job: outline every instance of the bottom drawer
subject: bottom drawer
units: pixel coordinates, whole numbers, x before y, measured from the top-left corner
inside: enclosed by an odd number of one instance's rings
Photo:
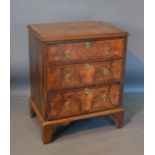
[[[80,114],[92,112],[99,111],[116,107],[119,105],[120,98],[120,94],[121,86],[119,83],[115,83],[113,84],[105,85],[101,86],[97,86],[86,88],[81,88],[76,90],[59,92],[49,93],[48,96],[48,119],[54,119],[58,118],[67,117]]]

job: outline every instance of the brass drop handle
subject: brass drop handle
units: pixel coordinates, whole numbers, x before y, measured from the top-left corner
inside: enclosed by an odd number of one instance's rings
[[[91,44],[90,42],[86,42],[85,44],[87,49],[90,48]]]
[[[85,69],[88,70],[89,70],[90,66],[91,65],[87,63],[86,65],[85,63]]]
[[[64,77],[64,79],[68,81],[70,79],[71,75],[70,73],[66,73]]]
[[[84,93],[88,95],[89,93],[89,88],[85,88],[84,91]]]
[[[70,50],[66,50],[65,53],[66,58],[70,58],[71,54],[71,51]]]
[[[65,107],[68,109],[70,107],[71,101],[72,100],[69,100],[65,102]]]
[[[105,75],[106,75],[110,72],[109,71],[107,68],[103,68],[102,70],[102,74]]]
[[[101,98],[104,102],[105,100],[106,102],[107,96],[106,94],[102,94],[101,97]]]
[[[106,55],[110,54],[109,53],[110,48],[106,46],[104,49],[105,56]]]

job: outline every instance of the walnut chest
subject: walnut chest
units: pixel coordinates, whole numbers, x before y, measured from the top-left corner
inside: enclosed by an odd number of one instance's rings
[[[29,34],[29,44],[30,66],[30,83],[31,87],[30,104],[30,113],[33,118],[36,114],[41,124],[42,130],[42,137],[43,143],[48,143],[52,141],[53,133],[56,127],[62,125],[66,125],[73,121],[88,118],[99,116],[111,116],[115,118],[116,122],[116,127],[119,128],[123,125],[124,110],[121,106],[123,85],[124,79],[125,60],[127,40],[128,33],[102,22],[72,22],[68,23],[38,24],[33,24],[28,26]]]

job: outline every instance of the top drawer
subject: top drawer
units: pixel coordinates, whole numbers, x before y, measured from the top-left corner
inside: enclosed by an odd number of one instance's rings
[[[50,62],[58,62],[73,61],[90,60],[101,59],[118,58],[122,58],[124,57],[125,45],[125,39],[113,39],[111,40],[103,40],[87,42],[69,43],[48,45],[47,48],[47,61]]]

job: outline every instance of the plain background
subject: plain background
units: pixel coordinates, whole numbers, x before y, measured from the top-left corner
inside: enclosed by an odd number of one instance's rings
[[[144,64],[143,45],[144,35],[143,31],[144,27],[143,4],[143,0],[12,0],[11,3],[11,67],[11,94],[18,95],[24,93],[29,94],[29,67],[28,44],[28,35],[26,26],[33,23],[44,23],[55,22],[78,21],[104,21],[123,29],[131,34],[129,35],[128,42],[127,56],[126,69],[125,88],[124,91],[126,93],[143,93],[143,80],[144,80],[143,76],[144,72],[143,65]]]

